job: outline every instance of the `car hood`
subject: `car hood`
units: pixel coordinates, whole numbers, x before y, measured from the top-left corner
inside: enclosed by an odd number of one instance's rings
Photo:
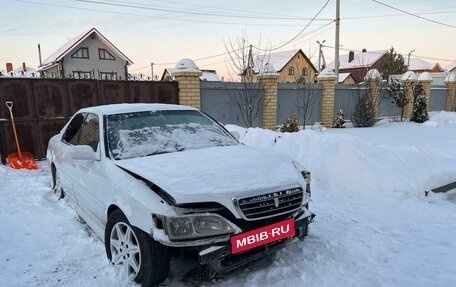
[[[116,161],[118,166],[143,178],[158,186],[175,199],[176,204],[196,202],[219,202],[225,204],[235,196],[242,196],[300,186],[300,174],[290,158],[286,155],[240,145],[217,147],[163,154]]]

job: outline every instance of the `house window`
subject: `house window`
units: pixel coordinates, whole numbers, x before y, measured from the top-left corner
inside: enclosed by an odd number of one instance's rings
[[[290,67],[288,70],[288,75],[294,75],[294,67]]]
[[[77,70],[79,71],[73,71],[72,74],[73,78],[78,79],[92,79],[92,73],[89,71],[81,71]]]
[[[102,60],[115,60],[115,57],[105,49],[98,48],[100,49],[98,49],[99,53],[99,59]]]
[[[72,58],[76,58],[89,59],[89,52],[88,47],[82,47],[79,49],[71,55]]]
[[[102,80],[117,80],[117,73],[115,72],[101,72],[99,73],[100,77],[98,77]]]

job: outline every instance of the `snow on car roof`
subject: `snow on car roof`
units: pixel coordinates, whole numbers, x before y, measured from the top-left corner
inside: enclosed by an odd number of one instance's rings
[[[144,103],[125,103],[121,104],[113,104],[88,107],[80,110],[80,112],[93,112],[100,113],[105,115],[110,114],[116,114],[132,112],[145,111],[150,111],[173,110],[195,110],[197,109],[187,106],[178,105],[170,104]]]

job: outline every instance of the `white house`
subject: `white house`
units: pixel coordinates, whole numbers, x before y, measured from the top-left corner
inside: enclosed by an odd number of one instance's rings
[[[41,64],[39,68],[39,72],[44,72],[46,76],[50,76],[81,79],[100,79],[104,80],[127,79],[128,75],[128,68],[133,62],[126,56],[94,27],[80,35],[71,39],[48,57]]]

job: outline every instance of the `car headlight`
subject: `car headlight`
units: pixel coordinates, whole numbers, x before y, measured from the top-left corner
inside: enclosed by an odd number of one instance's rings
[[[180,240],[197,238],[222,235],[233,233],[235,231],[231,225],[222,216],[207,214],[198,215],[190,215],[175,217],[167,217],[164,219],[166,232],[171,240]]]
[[[311,173],[307,171],[302,171],[301,174],[303,177],[306,183],[306,184],[310,184],[311,180]]]

